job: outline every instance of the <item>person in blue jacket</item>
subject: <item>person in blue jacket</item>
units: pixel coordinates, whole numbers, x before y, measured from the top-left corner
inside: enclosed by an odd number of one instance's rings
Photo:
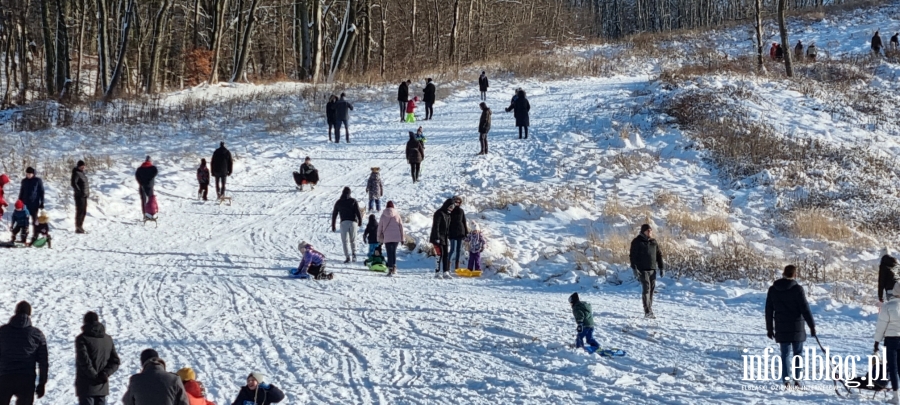
[[[285,399],[285,394],[277,387],[273,384],[268,383],[264,374],[257,372],[253,372],[247,378],[247,384],[242,387],[237,397],[231,405],[268,405],[273,403],[277,403]]]
[[[44,188],[42,180],[36,176],[34,167],[27,167],[26,172],[26,178],[22,180],[18,199],[22,201],[27,208],[30,214],[32,224],[37,224],[37,220],[38,210],[44,208]]]

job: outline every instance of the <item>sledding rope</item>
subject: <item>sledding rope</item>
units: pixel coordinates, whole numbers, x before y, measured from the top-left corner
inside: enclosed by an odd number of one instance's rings
[[[846,389],[849,396],[853,392],[846,385],[843,380],[836,379],[834,376],[830,376],[831,379],[834,385],[834,391],[838,397],[844,398],[844,395],[841,394],[838,389],[838,381],[841,381],[841,385]],[[826,350],[821,343],[818,336],[813,336],[815,339],[818,345],[823,352],[823,354]]]

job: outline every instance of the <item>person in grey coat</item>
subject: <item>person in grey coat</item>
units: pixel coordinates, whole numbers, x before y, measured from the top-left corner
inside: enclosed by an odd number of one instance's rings
[[[141,353],[140,358],[142,366],[141,372],[131,376],[126,392],[123,397],[122,402],[127,405],[190,405],[182,381],[177,375],[166,371],[166,365],[154,349],[146,349]]]
[[[649,224],[643,224],[640,230],[640,234],[632,240],[630,251],[630,261],[631,267],[640,281],[642,286],[642,301],[646,318],[655,318],[652,308],[653,298],[655,292],[656,272],[658,269],[662,278],[663,274],[663,263],[661,250],[657,242],[652,236],[652,229]]]
[[[340,130],[342,123],[344,127],[346,135],[346,142],[350,144],[349,137],[349,129],[348,124],[350,116],[349,111],[353,110],[353,106],[349,102],[345,100],[345,93],[341,93],[340,99],[334,103],[335,115],[335,142],[340,144]]]
[[[109,377],[117,371],[120,365],[120,361],[111,337],[106,334],[104,325],[100,323],[98,315],[94,312],[87,312],[83,318],[82,333],[75,338],[76,357],[76,365],[75,388],[78,399],[80,405],[106,405],[106,398],[109,394]]]

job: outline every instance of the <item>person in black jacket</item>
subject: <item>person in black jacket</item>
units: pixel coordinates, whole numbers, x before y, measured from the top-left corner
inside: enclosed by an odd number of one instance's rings
[[[459,263],[461,253],[463,249],[463,241],[469,233],[467,221],[465,213],[461,206],[463,202],[462,198],[456,195],[452,199],[456,208],[450,213],[450,223],[448,235],[449,243],[449,258],[454,264],[453,270],[460,268]]]
[[[881,50],[883,46],[883,44],[881,38],[879,34],[879,31],[876,31],[873,36],[871,40],[871,48],[874,54],[876,55],[880,55]]]
[[[479,139],[481,147],[481,151],[477,155],[483,155],[488,153],[488,142],[487,137],[491,127],[491,120],[492,112],[487,106],[485,102],[481,102],[480,105],[482,112],[479,123]]]
[[[896,33],[890,38],[889,42],[891,50],[895,51],[899,49],[900,47],[900,39],[897,38],[900,37],[900,33]]]
[[[226,178],[232,174],[233,162],[232,156],[230,152],[225,146],[225,142],[220,142],[220,147],[215,150],[210,163],[211,169],[211,173],[215,178],[216,184],[217,198],[221,198],[225,195],[226,187]]]
[[[273,384],[267,383],[265,374],[254,372],[247,377],[247,384],[242,387],[238,395],[231,405],[267,405],[280,402],[285,399],[285,394]]]
[[[135,171],[135,178],[139,185],[139,190],[141,201],[142,214],[146,214],[146,207],[147,201],[154,193],[155,179],[158,173],[157,168],[152,164],[150,155],[145,157],[145,162]]]
[[[630,251],[630,265],[636,276],[640,281],[642,286],[642,301],[646,318],[656,318],[652,310],[653,296],[655,292],[656,271],[659,270],[661,278],[664,275],[662,255],[661,250],[657,242],[652,236],[652,229],[649,224],[643,224],[640,230],[640,234],[632,240]]]
[[[401,122],[405,122],[407,104],[409,100],[409,84],[411,84],[411,80],[408,80],[401,82],[398,89],[397,98],[400,108],[400,112]]]
[[[513,111],[519,133],[519,139],[523,139],[523,128],[524,130],[524,139],[528,139],[528,129],[530,122],[529,118],[530,104],[526,98],[526,94],[524,90],[519,89],[513,99],[509,107],[504,111],[508,112]]]
[[[106,405],[106,398],[109,394],[109,377],[117,371],[120,365],[120,360],[117,354],[112,338],[106,334],[104,325],[100,323],[98,315],[94,312],[87,312],[83,318],[82,333],[75,338],[76,364],[75,389],[80,405]]]
[[[435,93],[436,89],[434,84],[431,78],[426,78],[426,85],[424,89],[424,95],[425,109],[426,115],[425,120],[430,120],[433,116],[433,105],[436,99]]]
[[[344,263],[349,263],[351,260],[356,261],[355,246],[355,237],[358,227],[362,222],[361,212],[357,201],[351,197],[351,191],[349,187],[345,187],[340,198],[334,205],[332,216],[332,231],[336,232],[336,220],[339,215],[341,219],[340,227],[343,249],[346,259]]]
[[[890,294],[892,290],[892,287],[898,279],[894,269],[897,265],[898,262],[896,258],[886,254],[882,257],[879,265],[878,284],[877,288],[878,298],[880,302],[885,302],[885,292],[887,292],[887,299],[891,298]]]
[[[435,251],[436,263],[435,278],[442,278],[441,271],[443,269],[443,278],[447,279],[451,278],[449,264],[450,266],[449,241],[449,234],[451,218],[451,214],[456,207],[453,199],[447,199],[440,208],[434,214],[433,219],[433,223],[429,239],[430,243],[432,243]]]
[[[75,217],[75,224],[76,228],[75,233],[80,234],[84,234],[83,224],[86,216],[87,202],[90,192],[88,179],[85,173],[85,165],[84,161],[79,160],[73,169],[70,182],[73,190],[76,210]]]
[[[311,159],[308,155],[305,159],[303,164],[301,164],[299,172],[294,172],[294,180],[300,191],[303,191],[303,184],[309,184],[312,191],[319,180],[319,175],[317,170],[311,162]]]
[[[44,209],[44,189],[42,179],[36,176],[34,168],[28,167],[26,170],[26,178],[22,180],[18,199],[24,203],[30,214],[32,224],[37,224],[38,209]]]
[[[363,234],[363,238],[369,246],[368,257],[371,258],[375,250],[380,244],[378,241],[378,222],[374,214],[370,214],[368,220],[366,227]]]
[[[405,151],[407,160],[410,165],[412,178],[414,183],[418,182],[421,169],[421,164],[424,159],[424,145],[416,139],[416,133],[409,131],[409,139],[406,145]]]
[[[346,135],[346,142],[350,144],[349,137],[349,129],[348,125],[350,114],[349,116],[349,111],[353,110],[352,104],[345,100],[345,93],[341,93],[340,99],[336,101],[334,106],[335,110],[335,121],[336,125],[335,132],[335,142],[340,143],[340,128],[343,123]]]
[[[33,405],[35,395],[39,398],[43,397],[48,376],[48,353],[45,335],[40,330],[31,325],[32,307],[27,301],[20,301],[15,308],[15,314],[6,325],[0,326],[0,403],[9,404],[12,397],[16,397],[16,405]],[[35,364],[39,370],[37,386],[35,386]]]
[[[784,268],[783,278],[776,280],[768,290],[765,307],[765,319],[768,338],[780,343],[782,370],[781,380],[789,387],[789,382],[784,380],[792,368],[788,360],[803,353],[803,343],[806,339],[806,331],[803,324],[804,320],[809,327],[811,336],[816,337],[815,324],[803,289],[794,279],[797,275],[797,268],[791,264]],[[788,358],[788,353],[792,349],[794,355]],[[794,384],[799,387],[799,383],[795,380]]]
[[[327,104],[326,105],[326,121],[328,126],[328,130],[329,142],[333,141],[332,140],[332,130],[339,131],[339,128],[336,128],[337,123],[336,120],[336,112],[335,105],[338,99],[336,95],[331,95]]]
[[[489,82],[485,71],[482,71],[478,81],[479,83],[479,88],[481,95],[481,99],[482,101],[486,101],[486,93],[488,89],[489,85]]]

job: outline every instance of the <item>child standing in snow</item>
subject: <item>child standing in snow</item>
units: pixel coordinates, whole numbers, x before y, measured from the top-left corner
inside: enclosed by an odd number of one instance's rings
[[[25,243],[27,238],[30,222],[30,213],[21,200],[17,200],[15,204],[15,210],[11,216],[11,221],[12,235],[11,242],[15,242],[17,234],[21,234],[21,242]]]
[[[469,234],[466,237],[465,241],[468,246],[469,258],[467,268],[469,270],[481,270],[481,259],[480,257],[486,245],[486,241],[480,229],[478,224],[473,224],[473,228]]]
[[[407,102],[406,115],[406,123],[413,123],[417,121],[414,114],[416,107],[416,103],[420,100],[417,96]]]
[[[45,239],[45,243],[48,248],[51,248],[51,237],[49,233],[49,217],[46,212],[42,210],[38,218],[38,224],[34,228],[34,234],[29,244],[29,245],[34,245],[36,241],[40,238]]]
[[[198,198],[202,198],[203,201],[207,201],[208,188],[210,181],[210,172],[207,166],[206,158],[202,158],[200,166],[197,171],[197,178],[199,185]]]
[[[324,272],[324,256],[313,248],[310,243],[301,242],[298,247],[303,256],[300,264],[297,269],[292,269],[291,276],[303,279],[307,279],[311,276],[317,279],[333,279],[333,274]]]
[[[420,125],[416,133],[415,140],[419,142],[423,145],[423,149],[424,148],[424,144],[427,140],[423,133],[423,129]]]
[[[371,173],[368,179],[366,189],[369,199],[368,209],[371,213],[375,207],[377,211],[381,211],[380,204],[380,199],[383,193],[383,184],[380,175],[380,167],[371,167]]]
[[[367,225],[365,229],[363,237],[369,245],[368,257],[371,257],[380,244],[379,243],[377,238],[378,236],[378,223],[374,214],[370,214]]]
[[[576,348],[583,348],[585,340],[591,347],[585,348],[589,353],[593,353],[601,347],[598,342],[593,338],[594,324],[591,304],[581,301],[577,293],[573,293],[568,300],[572,308],[577,327]]]

